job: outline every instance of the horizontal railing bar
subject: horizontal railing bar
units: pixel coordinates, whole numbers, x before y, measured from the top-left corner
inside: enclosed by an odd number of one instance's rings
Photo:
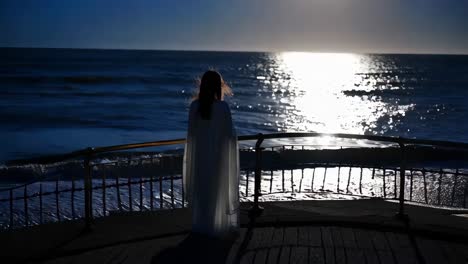
[[[160,141],[148,142],[130,144],[116,145],[115,146],[97,147],[92,149],[93,154],[99,154],[107,152],[111,152],[115,151],[132,149],[139,148],[144,148],[161,146],[172,145],[184,144],[186,141],[185,137],[182,139],[164,140]]]
[[[308,191],[294,192],[295,195],[302,194],[308,194],[312,193],[321,194],[329,194],[344,195],[354,197],[362,197],[375,198],[379,198],[387,200],[399,200],[392,197],[384,198],[386,197],[380,196],[372,196],[361,194],[357,194],[342,192],[338,192],[334,191],[317,189],[313,191],[311,190]],[[261,194],[261,196],[275,195],[282,194],[292,194],[292,192],[288,191],[283,192],[281,191],[276,191],[274,192],[266,192]],[[255,194],[250,195],[253,197],[254,195]],[[251,197],[249,196],[243,196],[246,197]]]
[[[263,139],[268,139],[289,138],[312,137],[330,137],[350,139],[360,139],[376,141],[389,142],[396,143],[400,142],[402,138],[384,136],[366,135],[351,134],[337,133],[328,133],[306,132],[286,132],[284,133],[278,133],[262,134]],[[260,137],[260,135],[255,135],[256,137],[252,139],[256,139]],[[468,143],[467,146],[468,148]]]
[[[331,137],[349,139],[358,139],[385,142],[409,144],[429,145],[442,147],[459,148],[468,149],[468,143],[448,141],[417,139],[411,139],[400,137],[381,136],[338,133],[327,133],[305,132],[288,132],[286,133],[278,133],[264,134],[246,135],[238,136],[239,141],[257,140],[261,137],[265,139],[294,138],[305,137]],[[59,162],[68,159],[80,157],[91,154],[100,154],[102,153],[123,150],[171,145],[184,144],[186,139],[181,138],[177,139],[137,143],[102,147],[90,148],[80,150],[66,154],[48,156],[30,159],[24,159],[14,160],[7,162],[7,165],[16,165],[36,163],[45,164]]]
[[[306,137],[329,137],[351,139],[356,139],[376,141],[398,143],[408,144],[429,145],[437,146],[442,147],[447,147],[464,148],[468,149],[468,143],[462,142],[445,141],[437,140],[413,139],[398,137],[383,136],[369,135],[349,134],[343,133],[327,133],[305,132],[286,132],[284,133],[277,133],[265,134],[261,135],[265,139],[289,138]],[[246,138],[251,139],[255,139],[260,137],[260,135],[255,135],[251,136],[246,136]],[[241,139],[241,135],[238,140],[248,140],[246,139]],[[257,137],[252,138],[252,136]]]
[[[391,197],[386,198],[382,196],[373,196],[361,194],[345,193],[344,191],[343,193],[334,191],[330,191],[318,189],[313,191],[312,190],[297,192],[294,193],[295,195],[300,194],[308,194],[312,193],[319,194],[329,194],[344,195],[354,197],[375,198],[379,198],[387,200],[399,200]],[[273,192],[265,192],[260,195],[261,196],[265,196],[283,194],[292,194],[292,192],[290,191],[275,191]],[[243,198],[248,198],[253,197],[256,195],[254,194],[249,194],[251,195],[245,195],[241,197]]]
[[[263,147],[267,150],[275,149],[279,149],[285,147],[286,149],[284,150],[292,150],[291,147],[310,147],[325,146],[329,146],[331,145],[336,146],[333,144],[294,144],[296,145],[291,144],[291,145],[286,144],[284,145],[270,145]],[[310,150],[308,149],[303,149],[297,148],[299,149],[292,149],[295,150]],[[362,148],[362,146],[360,146],[356,148]],[[315,150],[314,148],[313,150]]]

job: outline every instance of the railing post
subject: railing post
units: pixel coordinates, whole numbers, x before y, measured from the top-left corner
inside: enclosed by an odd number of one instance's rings
[[[89,230],[91,229],[92,219],[93,219],[92,206],[92,190],[91,169],[90,163],[91,159],[93,150],[92,148],[88,148],[88,152],[85,157],[84,162],[85,175],[84,176],[84,185],[85,191],[84,189],[85,209],[85,219],[86,229]]]
[[[399,212],[397,213],[397,217],[403,220],[407,220],[409,218],[408,217],[405,213],[404,209],[405,195],[405,180],[406,160],[407,156],[406,155],[406,148],[404,144],[405,143],[399,142],[400,149],[401,153],[400,174],[400,183],[399,204]]]
[[[254,217],[260,215],[263,210],[263,209],[259,204],[259,196],[261,196],[261,179],[262,163],[262,152],[263,148],[261,148],[261,145],[264,139],[262,133],[260,133],[259,132],[257,141],[255,146],[256,158],[255,168],[254,189],[254,202],[249,214]]]

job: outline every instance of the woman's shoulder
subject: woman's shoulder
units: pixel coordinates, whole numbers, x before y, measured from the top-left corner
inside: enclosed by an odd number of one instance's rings
[[[215,111],[231,112],[228,104],[224,101],[221,101],[217,100],[213,102],[213,109],[217,109]],[[199,104],[199,100],[197,99],[196,99],[192,101],[190,105],[190,110],[193,111],[197,109],[198,109]]]
[[[229,107],[226,101],[224,101],[216,100],[215,102],[214,100],[214,105],[217,105],[221,107]]]
[[[194,99],[196,100],[191,101],[190,106],[190,108],[194,108],[194,107],[198,106],[199,102],[198,103],[198,99]]]
[[[227,102],[223,101],[216,100],[218,101],[215,101],[213,105],[221,109],[229,111],[230,110],[229,108],[229,104],[228,106]]]

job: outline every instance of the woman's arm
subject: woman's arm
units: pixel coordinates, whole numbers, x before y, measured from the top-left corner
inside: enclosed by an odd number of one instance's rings
[[[194,168],[193,167],[193,152],[195,145],[194,139],[195,125],[196,125],[195,121],[197,110],[195,101],[191,103],[188,118],[188,123],[186,141],[184,152],[183,171],[183,180],[185,193],[184,193],[186,201],[191,203],[192,195],[192,189],[193,183],[192,185],[193,172]]]
[[[224,123],[227,133],[228,131],[229,136],[236,136],[236,131],[232,121],[232,115],[229,107],[227,103],[223,101],[223,109],[225,118],[224,119],[225,122]]]

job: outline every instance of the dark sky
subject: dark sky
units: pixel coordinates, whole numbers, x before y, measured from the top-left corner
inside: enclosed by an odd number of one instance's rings
[[[0,47],[59,47],[82,48],[220,50],[265,51],[367,52],[406,53],[459,53],[468,54],[468,0],[244,0],[81,0],[77,1],[59,0],[0,0]]]

